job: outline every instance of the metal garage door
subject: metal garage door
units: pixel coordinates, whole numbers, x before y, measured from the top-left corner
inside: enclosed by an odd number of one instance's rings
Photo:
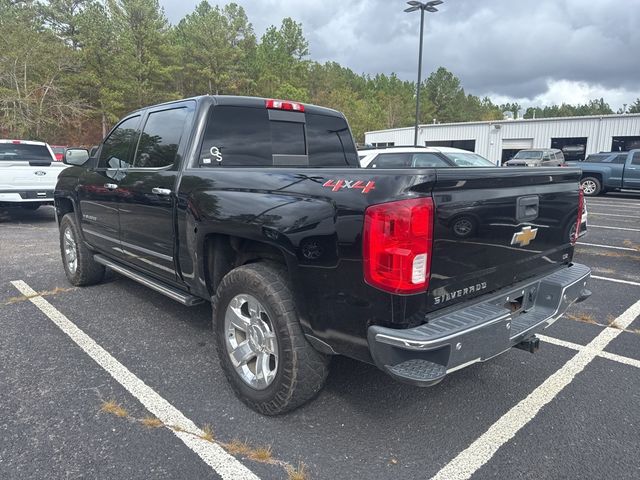
[[[527,149],[533,148],[533,139],[503,139],[502,144],[502,149],[514,150],[518,150]]]

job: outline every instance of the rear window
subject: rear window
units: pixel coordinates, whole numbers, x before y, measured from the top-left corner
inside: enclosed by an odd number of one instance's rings
[[[519,152],[515,155],[514,159],[541,159],[542,157],[542,151],[524,150]]]
[[[0,143],[0,161],[47,161],[51,162],[53,160],[48,148],[44,145],[17,144],[11,143]]]
[[[594,163],[624,164],[627,158],[627,154],[608,153],[604,154],[595,154],[588,156],[585,162]]]
[[[213,107],[208,121],[200,154],[200,166],[274,166],[274,157],[284,157],[289,156],[310,166],[324,167],[358,165],[357,151],[346,122],[341,118],[308,113],[290,116],[295,121],[287,121],[285,116],[269,119],[269,110],[259,108],[227,106]]]
[[[65,147],[51,147],[54,154],[64,154],[65,152]]]

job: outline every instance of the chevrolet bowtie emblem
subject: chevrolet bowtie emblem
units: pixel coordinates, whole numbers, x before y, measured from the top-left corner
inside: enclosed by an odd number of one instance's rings
[[[511,241],[511,245],[518,245],[523,247],[528,245],[536,238],[538,229],[537,228],[533,229],[529,226],[523,227],[521,231],[514,234]]]

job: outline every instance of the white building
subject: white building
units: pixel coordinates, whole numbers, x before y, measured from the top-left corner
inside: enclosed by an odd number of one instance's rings
[[[640,114],[614,115],[536,119],[524,119],[443,124],[425,124],[419,126],[418,145],[455,147],[473,151],[499,164],[511,158],[519,150],[531,148],[557,148],[563,150],[568,161],[581,159],[592,153],[606,151],[624,151],[640,147]],[[377,146],[406,146],[413,145],[414,135],[414,126],[369,132],[365,133],[365,143]]]

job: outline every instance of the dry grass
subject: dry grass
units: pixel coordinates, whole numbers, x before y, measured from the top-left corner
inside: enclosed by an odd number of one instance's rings
[[[308,475],[306,470],[306,466],[303,462],[299,462],[297,468],[290,465],[287,465],[286,469],[289,480],[308,480]]]
[[[205,424],[202,430],[203,432],[200,436],[201,439],[211,442],[215,441],[214,440],[214,434],[211,425],[207,424]]]
[[[248,454],[248,458],[255,461],[260,462],[267,463],[272,461],[272,449],[270,445],[266,447],[259,447],[254,449],[250,449],[250,451]]]
[[[630,248],[631,248],[639,252],[640,252],[640,245],[634,243],[630,240],[624,240],[623,244],[627,247]]]
[[[8,298],[4,305],[9,305],[25,301],[38,296],[51,296],[70,291],[76,289],[73,287],[66,288],[58,287],[53,288],[55,289],[45,291],[37,292],[33,295],[27,295],[29,296],[22,295]]]
[[[576,315],[569,314],[565,316],[572,320],[577,321],[584,322],[582,323],[598,324],[592,315],[584,313],[580,313]]]
[[[178,432],[184,432],[187,430],[184,430],[181,426],[177,425],[171,425],[170,428],[175,431]]]
[[[162,421],[155,417],[149,416],[147,416],[139,421],[141,423],[148,428],[158,428],[164,426],[164,424]]]
[[[588,255],[609,257],[610,258],[627,258],[637,260],[640,258],[636,254],[629,252],[600,251],[594,249],[586,248],[581,248],[581,252]]]
[[[236,438],[229,443],[224,446],[228,453],[232,455],[245,455],[249,453],[251,449],[246,442],[241,441]]]
[[[114,415],[122,418],[128,416],[128,411],[119,404],[114,400],[110,400],[108,401],[104,401],[101,406],[100,411]]]

